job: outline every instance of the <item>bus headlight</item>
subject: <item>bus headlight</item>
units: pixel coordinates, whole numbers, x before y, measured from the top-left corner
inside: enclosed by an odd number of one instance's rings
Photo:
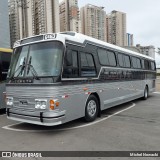
[[[46,109],[47,105],[47,100],[39,99],[35,99],[35,109],[42,109],[42,110]]]
[[[6,104],[9,106],[13,106],[13,97],[6,97]]]

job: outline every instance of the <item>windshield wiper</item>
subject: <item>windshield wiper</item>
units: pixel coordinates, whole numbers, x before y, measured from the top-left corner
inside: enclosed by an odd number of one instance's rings
[[[31,66],[32,57],[30,57],[29,62],[27,65],[28,67],[27,72],[27,76],[29,73],[31,69],[32,76],[33,74],[34,79],[39,80],[41,79],[39,78],[37,73],[33,66],[32,64]]]
[[[12,79],[16,78],[13,76],[19,71],[20,68],[20,71],[17,75],[16,77],[19,77],[20,73],[22,75],[23,72],[25,68],[25,57],[21,66],[20,64],[16,71],[12,74],[11,79]]]

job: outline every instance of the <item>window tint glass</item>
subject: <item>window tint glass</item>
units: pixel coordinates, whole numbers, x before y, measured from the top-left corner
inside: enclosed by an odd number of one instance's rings
[[[72,66],[72,60],[73,62],[72,57],[72,51],[70,50],[68,50],[66,54],[65,61],[65,65],[68,66]]]
[[[63,77],[64,78],[75,78],[79,76],[78,60],[78,53],[77,51],[69,50],[68,50],[65,56],[64,62]]]
[[[108,55],[107,55],[106,51],[102,49],[98,49],[98,54],[101,66],[102,65],[109,65]]]
[[[118,59],[120,67],[130,68],[131,67],[130,60],[129,56],[122,54],[118,54]]]
[[[66,56],[66,62],[65,60],[66,66],[78,67],[76,66],[78,66],[77,59],[77,52],[76,51],[68,50]]]
[[[133,68],[137,68],[137,63],[136,58],[132,57],[132,62]]]
[[[141,68],[141,62],[139,58],[135,58],[137,59],[137,68]]]
[[[133,57],[132,58],[132,62],[133,68],[137,68],[140,69],[141,67],[141,62],[139,58]]]
[[[141,60],[142,68],[145,69],[145,61],[143,60]]]
[[[151,63],[152,62],[148,61],[149,70],[151,70]]]
[[[147,60],[144,60],[145,68],[147,71],[149,68],[149,64]]]
[[[50,42],[39,43],[31,45],[30,44],[29,53],[29,61],[28,63],[32,65],[36,71],[39,77],[40,76],[58,76],[60,75],[62,62],[63,52],[62,44],[59,42],[50,41]],[[32,70],[33,69],[29,68],[26,74],[27,77],[32,77],[33,75]]]
[[[16,76],[23,77],[24,73],[24,70],[20,72],[18,71],[17,73],[16,71],[21,65],[25,65],[26,63],[27,57],[29,46],[24,46],[22,47],[16,48],[13,53],[12,59],[11,62],[11,66],[9,74],[9,77],[13,75],[13,73],[16,78]]]
[[[151,62],[151,70],[156,70],[155,63],[153,62]]]
[[[85,53],[81,53],[81,67],[88,67],[89,66],[86,55]]]
[[[124,67],[123,55],[122,54],[118,54],[118,59],[120,67]]]
[[[130,68],[131,67],[130,60],[129,56],[124,55],[125,66],[126,68]]]
[[[109,51],[107,51],[109,61],[109,65],[112,66],[116,66],[116,61],[115,54],[113,52]]]
[[[100,62],[101,65],[114,66],[116,66],[116,58],[114,52],[102,49],[98,49],[98,54]]]
[[[88,64],[89,67],[94,67],[94,65],[93,56],[90,54],[86,54],[86,57]]]
[[[80,53],[81,57],[81,76],[84,77],[96,76],[96,70],[93,57],[91,54],[87,53],[80,52],[82,53]]]

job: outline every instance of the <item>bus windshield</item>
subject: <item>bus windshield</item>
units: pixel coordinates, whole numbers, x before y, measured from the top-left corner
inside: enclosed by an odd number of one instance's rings
[[[58,76],[60,75],[62,62],[63,50],[63,45],[61,42],[51,41],[52,42],[47,42],[39,43],[23,46],[20,47],[15,49],[12,59],[10,69],[9,77],[31,77],[35,76],[35,74],[39,77]]]

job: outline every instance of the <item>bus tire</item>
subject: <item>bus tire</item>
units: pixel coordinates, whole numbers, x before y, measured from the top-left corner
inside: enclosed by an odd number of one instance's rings
[[[143,100],[147,100],[147,99],[149,95],[149,93],[148,86],[146,86],[144,90],[144,93]]]
[[[85,118],[84,116],[85,120],[85,121],[90,122],[94,121],[97,117],[99,110],[99,104],[97,99],[94,95],[90,95],[86,103],[85,112]]]

